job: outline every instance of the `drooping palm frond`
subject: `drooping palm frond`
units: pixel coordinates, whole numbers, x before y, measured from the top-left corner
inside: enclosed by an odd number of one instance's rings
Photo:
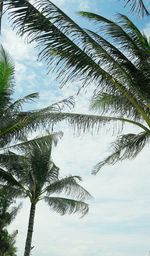
[[[61,139],[63,135],[63,132],[60,131],[60,132],[51,133],[47,132],[42,136],[38,136],[27,140],[22,142],[15,145],[10,146],[9,148],[15,148],[22,151],[23,152],[29,152],[29,156],[32,151],[32,150],[37,149],[41,152],[39,153],[41,153],[51,149],[52,147],[52,145],[57,145],[59,139]],[[50,150],[49,152],[51,152]]]
[[[70,195],[74,198],[77,198],[81,200],[84,200],[91,197],[91,196],[88,192],[88,191],[84,189],[81,185],[79,185],[77,181],[81,181],[81,178],[78,176],[70,176],[56,181],[49,185],[46,189],[47,193],[50,195],[54,193],[58,193],[58,194],[63,192],[68,195]]]
[[[85,203],[84,202],[71,199],[58,197],[51,197],[45,196],[44,199],[47,202],[51,209],[52,209],[56,212],[57,212],[62,215],[68,214],[81,213],[82,217],[86,214],[88,213],[89,209],[88,205]]]
[[[13,187],[14,186],[15,187],[22,188],[22,185],[12,176],[14,175],[12,175],[6,171],[1,168],[0,169],[0,181],[3,182],[4,182],[9,185]]]
[[[95,22],[98,27],[97,33],[93,31],[83,29],[51,2],[47,0],[42,1],[37,1],[33,4],[26,0],[6,0],[5,4],[14,28],[20,36],[25,35],[29,43],[35,42],[38,49],[38,56],[40,60],[45,60],[48,66],[48,69],[55,72],[62,83],[75,81],[78,80],[82,82],[82,87],[92,84],[95,88],[95,95],[98,95],[96,99],[103,108],[108,110],[107,114],[112,111],[114,117],[104,116],[95,116],[74,114],[60,113],[49,113],[49,117],[45,115],[45,120],[51,120],[53,124],[66,119],[72,125],[79,130],[88,131],[90,127],[98,128],[107,123],[120,121],[122,123],[126,122],[134,124],[142,128],[145,132],[149,133],[150,121],[150,101],[149,97],[150,93],[150,64],[149,60],[150,46],[148,38],[144,35],[139,30],[128,17],[118,13],[116,21],[110,20],[97,14],[82,12],[79,14]],[[31,113],[30,117],[36,126],[36,120],[42,120],[41,115],[36,119],[35,113]],[[118,107],[119,111],[114,112]],[[26,122],[30,121],[27,118]],[[124,116],[120,118],[123,113]]]
[[[11,100],[10,96],[11,96],[12,91],[14,83],[14,65],[10,57],[3,48],[1,44],[0,49],[0,112],[2,113],[5,107],[6,107],[10,104]]]
[[[103,46],[98,44],[96,40],[87,33],[51,2],[46,0],[43,2],[37,1],[35,6],[30,3],[26,0],[20,2],[19,0],[11,1],[6,1],[6,6],[9,7],[11,17],[15,28],[18,32],[21,35],[25,34],[30,42],[35,41],[40,50],[39,57],[46,60],[47,63],[51,70],[54,68],[59,77],[63,82],[81,79],[84,85],[93,82],[98,86],[100,91],[104,89],[110,92],[120,91],[137,110],[144,120],[150,125],[149,116],[149,109],[147,114],[143,110],[144,106],[147,107],[147,103],[143,98],[148,98],[149,92],[149,79],[147,76],[149,73],[146,68],[149,64],[147,52],[149,45],[148,41],[139,31],[135,30],[133,23],[128,21],[124,15],[120,15],[118,24],[100,16],[93,14],[82,13],[82,15],[87,16],[91,19],[95,19],[99,22],[103,24],[106,35],[110,35],[120,45],[122,52],[120,56],[122,58],[124,49],[130,53],[129,61],[125,61],[129,58],[125,55],[122,60],[116,59],[109,55]],[[138,41],[133,41],[132,34],[138,38]],[[145,85],[143,90],[141,81],[145,81]],[[139,68],[139,60],[140,62],[141,71]],[[121,25],[122,23],[126,23],[126,25]],[[127,24],[129,28],[125,28]],[[131,35],[127,33],[131,31]]]
[[[112,144],[113,153],[102,161],[97,164],[93,170],[93,174],[95,174],[100,171],[101,168],[105,165],[112,165],[119,161],[121,161],[127,159],[134,159],[144,147],[150,139],[150,133],[144,132],[137,134],[128,134],[119,136],[116,141]]]
[[[34,100],[36,99],[40,96],[39,95],[38,93],[34,93],[30,94],[25,96],[25,97],[18,99],[9,106],[8,107],[5,111],[5,115],[6,113],[8,114],[9,112],[14,113],[12,112],[16,113],[20,112],[22,109],[24,104],[32,101],[36,101]]]
[[[16,154],[13,152],[9,151],[5,153],[4,152],[0,154],[0,165],[3,169],[7,170],[10,174],[14,174],[14,172],[19,175],[19,173],[23,175],[23,170],[22,165],[25,164],[25,157],[22,155]]]
[[[145,5],[143,0],[124,0],[126,3],[126,5],[130,5],[132,13],[133,11],[134,13],[134,11],[143,16],[148,15],[150,15],[149,11],[148,10]]]
[[[127,99],[121,94],[113,93],[115,94],[102,93],[98,93],[92,97],[90,104],[90,109],[100,114],[105,114],[109,113],[112,115],[117,115],[129,118],[133,118],[134,120],[141,121],[141,117],[138,112],[133,106],[133,105],[129,103]]]

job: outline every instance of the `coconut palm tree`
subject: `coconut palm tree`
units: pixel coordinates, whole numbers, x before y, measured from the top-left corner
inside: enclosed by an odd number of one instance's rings
[[[25,153],[19,156],[14,154],[13,152],[9,152],[5,154],[0,155],[1,166],[0,173],[1,181],[16,188],[20,191],[20,195],[26,197],[30,198],[30,213],[24,256],[29,256],[30,254],[33,229],[36,207],[39,201],[43,200],[49,205],[51,209],[63,215],[67,213],[72,214],[78,212],[84,215],[88,212],[88,206],[83,200],[91,197],[89,193],[80,185],[78,183],[82,179],[78,176],[70,176],[63,178],[59,178],[59,168],[53,163],[51,155],[52,147],[53,144],[57,145],[57,139],[62,136],[62,133],[57,133],[53,134],[48,134],[40,138],[34,139],[34,143],[27,142],[19,146],[20,152]],[[59,197],[55,195],[62,193],[67,195],[67,197]],[[70,200],[69,195],[71,198]]]
[[[79,130],[87,131],[89,129],[94,127],[99,129],[99,127],[109,123],[120,123],[122,128],[125,123],[134,125],[139,128],[139,133],[131,133],[119,136],[113,144],[113,151],[111,155],[97,165],[94,171],[96,173],[104,164],[113,164],[120,160],[134,158],[143,148],[149,139],[150,131],[150,57],[150,44],[149,40],[133,23],[129,18],[121,14],[117,14],[117,21],[113,21],[94,13],[80,12],[80,15],[87,18],[96,25],[96,32],[89,29],[83,29],[51,2],[47,0],[42,1],[36,1],[34,6],[25,0],[21,1],[16,0],[12,1],[6,1],[6,5],[14,28],[20,36],[25,35],[29,42],[35,42],[36,46],[39,50],[39,59],[47,62],[48,69],[56,73],[58,78],[63,84],[67,82],[81,81],[83,88],[92,85],[95,89],[91,102],[91,106],[92,110],[98,111],[98,115],[81,115],[77,114],[66,116],[63,112],[59,117],[61,120],[66,118],[71,124]]]
[[[13,98],[13,91],[15,83],[15,79],[14,77],[15,71],[15,67],[10,57],[3,48],[1,45],[0,50],[0,148],[3,149],[10,144],[14,143],[25,135],[34,130],[35,131],[38,127],[43,127],[49,123],[51,125],[48,127],[53,127],[55,123],[59,122],[62,119],[56,116],[63,108],[65,106],[71,107],[74,103],[72,96],[59,102],[53,104],[49,106],[42,109],[27,111],[22,110],[24,104],[30,102],[28,101],[33,101],[38,98],[38,93],[33,93],[21,98],[14,101]],[[52,120],[49,119],[51,114]],[[67,114],[66,112],[64,119]]]

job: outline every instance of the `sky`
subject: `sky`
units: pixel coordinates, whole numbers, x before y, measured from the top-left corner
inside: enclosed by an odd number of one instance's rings
[[[34,246],[32,253],[33,256],[101,256],[145,256],[149,254],[150,248],[150,168],[149,148],[147,147],[142,151],[134,161],[125,161],[112,166],[106,166],[95,176],[91,175],[91,171],[94,165],[108,154],[110,150],[110,144],[115,138],[117,134],[113,134],[107,127],[102,130],[97,134],[93,133],[77,135],[68,126],[63,126],[64,136],[53,151],[53,158],[56,165],[60,167],[61,172],[61,176],[74,175],[80,175],[83,179],[82,185],[92,194],[93,199],[89,201],[90,210],[88,215],[80,219],[78,215],[72,215],[60,216],[56,213],[50,211],[49,207],[45,204],[41,202],[37,207],[32,245]],[[46,106],[52,103],[72,95],[75,95],[80,85],[78,81],[74,84],[67,84],[61,89],[58,81],[56,82],[53,74],[47,74],[45,63],[37,62],[34,46],[25,44],[24,40],[17,37],[5,18],[2,25],[2,32],[1,39],[4,47],[10,54],[15,62],[16,72],[16,82],[14,98],[18,98],[33,92],[40,92],[40,98],[33,106],[38,108]],[[116,13],[120,12],[129,16],[141,30],[150,36],[150,20],[147,18],[141,19],[135,14],[131,14],[129,8],[123,8],[123,1],[115,0],[54,0],[52,1],[83,27],[86,27],[88,22],[79,18],[76,11],[83,10],[90,11],[98,13],[112,19]],[[9,231],[18,230],[17,242],[18,252],[18,256],[23,255],[28,220],[29,208],[29,200],[24,200],[23,205],[13,224],[9,227]],[[73,111],[81,113],[87,113],[89,104],[90,92],[82,93],[76,99],[76,106]],[[124,133],[137,131],[133,126],[125,126]]]

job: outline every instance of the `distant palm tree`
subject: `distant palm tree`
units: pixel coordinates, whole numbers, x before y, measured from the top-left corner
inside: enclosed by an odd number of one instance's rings
[[[81,81],[83,88],[92,84],[95,89],[91,104],[92,110],[97,110],[99,115],[83,115],[75,114],[67,116],[63,113],[59,114],[59,118],[68,120],[71,125],[82,131],[87,131],[92,128],[98,129],[109,123],[121,123],[121,128],[124,123],[134,125],[140,129],[140,132],[136,134],[131,133],[119,136],[113,144],[113,153],[103,161],[98,164],[94,170],[95,174],[105,164],[113,164],[120,160],[134,158],[143,148],[150,138],[150,43],[149,39],[138,29],[128,17],[118,14],[117,18],[117,22],[110,20],[97,14],[85,12],[80,12],[80,15],[87,18],[96,25],[97,33],[89,29],[83,29],[51,2],[47,0],[42,1],[36,1],[35,6],[31,5],[27,0],[20,1],[15,0],[13,1],[6,1],[6,5],[9,9],[9,14],[12,20],[14,28],[20,36],[26,35],[28,42],[35,42],[39,50],[39,59],[46,61],[49,70],[55,71],[57,78],[63,83]]]
[[[20,195],[29,198],[31,204],[29,221],[24,256],[30,256],[33,229],[36,206],[39,201],[44,200],[49,205],[51,209],[63,215],[67,213],[72,214],[79,212],[84,216],[88,211],[88,206],[83,200],[91,197],[89,193],[77,182],[82,180],[79,176],[70,176],[63,178],[59,178],[59,168],[53,163],[51,155],[52,147],[53,142],[56,145],[58,137],[62,135],[61,133],[44,135],[42,138],[36,138],[33,143],[28,142],[19,147],[24,153],[24,155],[16,156],[14,153],[10,152],[4,155],[0,155],[1,166],[0,173],[1,181],[5,182],[13,187],[18,188],[18,191],[20,191]],[[62,192],[68,196],[66,197],[59,197],[55,194],[61,194]],[[70,195],[72,199],[69,198]]]

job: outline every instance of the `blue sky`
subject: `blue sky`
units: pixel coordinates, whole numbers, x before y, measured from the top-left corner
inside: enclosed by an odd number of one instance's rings
[[[82,176],[84,181],[82,185],[87,188],[93,196],[93,200],[90,203],[90,212],[85,218],[81,219],[77,216],[66,216],[62,217],[50,211],[44,203],[40,203],[37,209],[33,239],[34,248],[32,254],[38,256],[47,256],[51,255],[56,256],[101,256],[137,256],[148,255],[150,248],[150,189],[149,168],[150,164],[149,151],[148,147],[144,149],[134,161],[126,161],[111,167],[105,167],[96,177],[90,174],[92,169],[95,164],[106,156],[109,149],[109,143],[116,137],[104,129],[97,134],[92,135],[88,134],[79,136],[75,136],[72,130],[63,125],[64,136],[53,153],[54,160],[61,169],[61,177],[70,174],[74,174]],[[35,105],[37,107],[43,107],[63,98],[65,98],[76,93],[79,86],[79,81],[72,85],[68,84],[62,89],[59,89],[60,83],[55,81],[54,74],[46,74],[46,67],[44,63],[37,63],[36,58],[36,53],[32,45],[28,45],[24,44],[24,40],[17,38],[5,19],[3,23],[2,39],[3,45],[14,59],[16,67],[16,84],[14,97],[19,97],[34,92],[40,92],[40,98]],[[111,18],[118,12],[123,13],[131,17],[138,27],[150,36],[150,20],[147,18],[141,19],[134,14],[130,14],[129,8],[123,8],[123,1],[115,0],[57,0],[52,1],[57,5],[82,26],[85,27],[89,23],[81,18],[75,13],[80,10],[92,11]],[[29,202],[25,200],[24,205],[10,229],[10,230],[19,229],[17,241],[18,251],[18,256],[23,254],[28,219],[29,207]],[[81,93],[76,100],[76,106],[74,111],[87,113],[88,109],[90,94]],[[135,131],[133,127],[127,126],[124,131],[124,133]]]

